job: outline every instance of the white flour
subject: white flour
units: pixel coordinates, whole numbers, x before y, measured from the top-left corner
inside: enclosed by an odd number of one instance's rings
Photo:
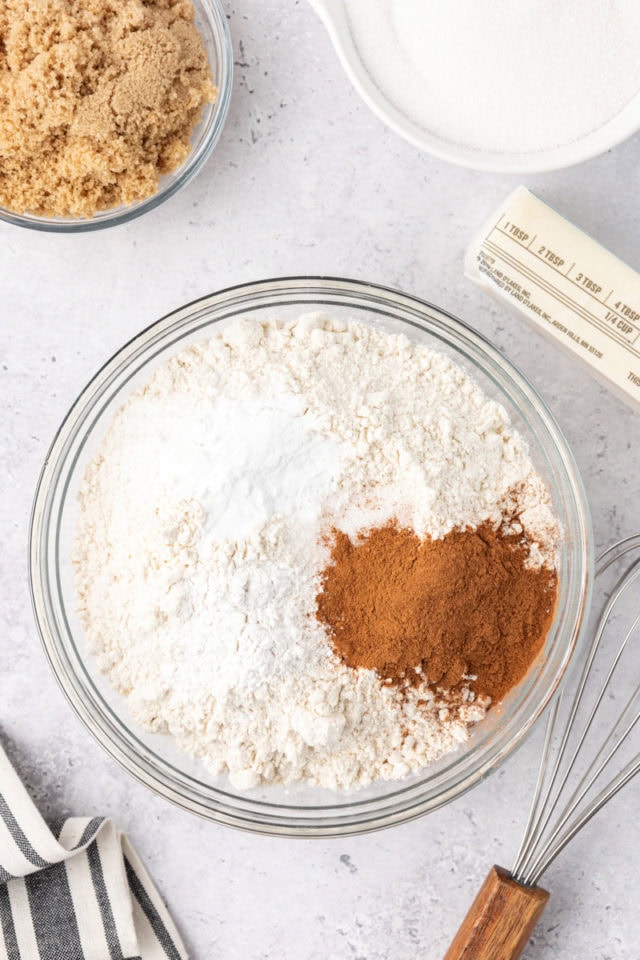
[[[158,368],[150,382],[135,392],[116,416],[82,483],[75,555],[78,589],[89,648],[115,687],[127,695],[132,714],[146,727],[174,734],[181,746],[244,789],[266,781],[348,787],[380,778],[396,778],[424,766],[468,737],[467,726],[483,717],[483,707],[470,701],[451,705],[446,722],[443,704],[428,693],[429,706],[416,708],[424,690],[404,696],[381,685],[374,672],[349,670],[338,662],[314,613],[320,575],[330,551],[322,538],[334,524],[350,534],[395,517],[421,534],[441,536],[454,527],[501,519],[515,489],[534,564],[553,563],[557,531],[544,490],[502,408],[485,397],[462,370],[440,355],[366,326],[308,316],[291,323],[237,321],[217,338],[190,348]]]
[[[541,151],[578,140],[606,123],[622,110],[640,90],[640,3],[636,0],[587,0],[559,3],[551,0],[386,0],[344,0],[357,49],[372,79],[390,102],[416,124],[446,140],[477,149],[512,153]]]

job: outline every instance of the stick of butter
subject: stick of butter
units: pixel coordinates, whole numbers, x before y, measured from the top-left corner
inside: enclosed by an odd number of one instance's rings
[[[465,274],[500,300],[510,305],[539,330],[586,362],[595,375],[626,400],[640,404],[640,275],[524,188],[519,186],[507,199],[474,239],[465,259]]]

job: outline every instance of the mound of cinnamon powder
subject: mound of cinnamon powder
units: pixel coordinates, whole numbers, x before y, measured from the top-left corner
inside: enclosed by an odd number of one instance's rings
[[[4,0],[0,4],[0,204],[16,212],[65,217],[92,216],[95,212],[144,199],[158,191],[160,176],[176,169],[190,152],[190,137],[205,104],[216,98],[203,39],[195,25],[192,0]]]
[[[327,627],[337,653],[348,666],[375,669],[381,677],[399,684],[425,682],[448,691],[469,685],[476,694],[498,701],[522,679],[542,648],[553,617],[557,588],[556,574],[547,568],[527,566],[528,548],[517,537],[495,530],[488,522],[473,530],[455,531],[438,540],[418,538],[413,531],[390,525],[374,530],[353,543],[344,533],[336,530],[330,563],[322,574],[322,591],[317,598],[317,618]]]

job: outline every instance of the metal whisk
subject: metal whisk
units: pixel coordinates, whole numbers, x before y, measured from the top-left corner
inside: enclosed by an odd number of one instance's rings
[[[550,864],[589,820],[640,771],[640,738],[631,736],[640,719],[640,665],[629,658],[629,671],[624,668],[635,639],[640,639],[640,534],[621,540],[606,550],[596,561],[596,584],[603,594],[602,608],[594,611],[593,633],[582,663],[577,664],[570,679],[550,709],[539,772],[525,834],[512,872],[493,866],[446,955],[445,960],[515,960],[519,957],[544,909],[550,894],[536,885]],[[632,688],[619,711],[616,692],[630,684]],[[606,571],[617,571],[615,581],[609,590],[604,583]],[[597,731],[602,728],[608,731],[602,740]]]

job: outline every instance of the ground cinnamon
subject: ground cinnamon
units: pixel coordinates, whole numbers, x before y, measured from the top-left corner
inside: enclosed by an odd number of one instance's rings
[[[322,574],[322,590],[317,599],[317,617],[328,629],[338,654],[348,666],[374,669],[395,683],[428,681],[432,685],[450,690],[465,685],[470,674],[478,678],[468,685],[479,695],[487,695],[497,702],[522,679],[543,646],[553,615],[557,588],[556,575],[550,569],[527,566],[528,548],[515,535],[497,531],[488,522],[473,530],[453,531],[440,540],[420,539],[413,531],[391,524],[368,533],[354,543],[342,531],[335,531],[331,561]]]

